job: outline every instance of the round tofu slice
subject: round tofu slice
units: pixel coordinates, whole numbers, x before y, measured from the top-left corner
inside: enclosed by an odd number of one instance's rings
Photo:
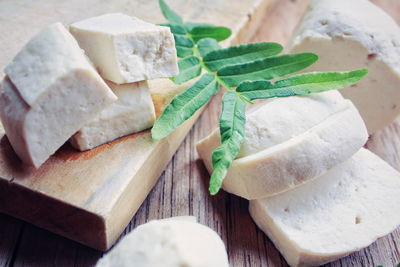
[[[340,91],[344,97],[350,99],[358,109],[366,124],[369,133],[371,134],[393,122],[400,113],[400,28],[390,16],[369,1],[363,0],[313,0],[310,7],[298,29],[294,37],[291,52],[296,53],[310,51],[319,55],[319,61],[306,70],[311,71],[346,71],[362,68],[369,68],[369,74],[357,84]]]
[[[258,226],[266,233],[283,255],[290,266],[318,266],[345,256],[368,246],[377,239],[390,233],[400,225],[400,174],[376,155],[365,149],[360,149],[353,157],[329,170],[326,174],[306,184],[295,189],[272,197],[250,201],[250,214]]]
[[[183,266],[188,267],[229,267],[227,254],[223,242],[216,232],[205,226],[197,223],[194,217],[175,217],[167,219],[151,221],[138,227],[121,240],[116,246],[97,263],[96,267],[106,267],[110,266],[129,267],[134,265],[136,267],[152,267],[156,266],[171,267]]]
[[[365,126],[359,114],[350,101],[343,99],[336,90],[304,97],[298,97],[278,98],[261,105],[248,112],[245,133],[246,139],[237,158],[233,162],[223,183],[222,189],[247,199],[256,199],[280,193],[289,190],[322,174],[337,164],[342,162],[349,158],[365,144],[368,136]],[[210,173],[212,172],[211,153],[220,143],[219,130],[216,130],[198,143],[197,148],[199,154]]]

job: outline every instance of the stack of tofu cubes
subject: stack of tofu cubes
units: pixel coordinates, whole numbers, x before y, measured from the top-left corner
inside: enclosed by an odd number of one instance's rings
[[[368,246],[377,239],[390,233],[400,225],[400,173],[373,153],[363,148],[368,138],[368,133],[373,133],[390,123],[399,115],[400,99],[400,28],[393,19],[368,0],[313,0],[294,37],[293,52],[317,52],[321,59],[312,70],[325,71],[352,70],[367,67],[370,73],[359,83],[342,91],[343,97],[337,90],[303,97],[294,97],[273,99],[253,107],[247,112],[245,140],[237,157],[233,162],[223,183],[223,188],[229,192],[250,200],[249,211],[256,224],[264,231],[283,255],[290,266],[318,266],[337,259]],[[218,128],[198,144],[198,151],[208,170],[212,172],[211,152],[220,144]]]
[[[72,24],[69,31],[59,22],[45,28],[28,42],[5,69],[6,76],[1,83],[0,116],[7,136],[14,150],[25,163],[39,167],[69,139],[72,145],[81,151],[89,149],[123,136],[144,130],[151,127],[155,120],[155,110],[146,80],[174,76],[178,73],[177,58],[173,36],[168,27],[157,26],[120,13],[113,13],[92,18]]]

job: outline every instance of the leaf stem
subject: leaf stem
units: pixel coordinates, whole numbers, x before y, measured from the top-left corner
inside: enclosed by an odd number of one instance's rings
[[[234,88],[229,86],[218,77],[218,75],[215,75],[216,79],[216,81],[217,81],[219,85],[228,90],[234,91]]]

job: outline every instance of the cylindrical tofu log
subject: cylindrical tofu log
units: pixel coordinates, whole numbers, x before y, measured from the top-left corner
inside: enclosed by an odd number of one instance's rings
[[[185,266],[186,267],[229,267],[227,254],[223,242],[216,232],[207,227],[196,222],[195,217],[174,217],[166,219],[149,222],[138,227],[121,240],[116,246],[97,263],[97,267],[129,266],[142,267],[154,267],[158,266],[169,267]]]
[[[400,173],[394,169],[381,159],[366,149],[360,149],[353,157],[329,170],[326,174],[295,189],[272,197],[250,201],[249,211],[252,217],[256,223],[268,236],[283,255],[290,266],[318,266],[345,256],[368,246],[377,239],[388,234],[396,229],[400,224]]]
[[[119,99],[118,100],[100,112],[93,120],[86,124],[71,138],[70,143],[76,148],[82,151],[90,149],[118,138],[150,128],[154,123],[156,118],[155,111],[148,85],[146,81],[141,82],[118,85],[111,82],[107,83]]]
[[[327,71],[339,71],[352,70],[360,68],[369,68],[369,74],[357,84],[341,90],[342,94],[353,102],[358,109],[366,124],[369,133],[371,134],[393,122],[400,112],[400,28],[392,18],[377,6],[366,0],[313,0],[310,7],[298,29],[294,37],[291,52],[296,53],[308,51],[314,52],[320,56],[319,61],[306,70]]]
[[[246,139],[237,158],[233,162],[223,183],[222,189],[247,199],[256,199],[280,193],[286,191],[304,183],[322,174],[337,164],[342,162],[349,158],[365,144],[368,136],[365,126],[358,112],[349,100],[344,100],[336,90],[304,97],[277,98],[263,104],[248,113],[245,131]],[[219,131],[216,130],[198,143],[197,149],[208,170],[212,172],[211,153],[220,143]]]
[[[77,131],[98,113],[117,99],[113,93],[88,61],[77,43],[61,23],[56,23],[47,27],[26,44],[10,64],[6,67],[5,71],[8,76],[3,81],[1,85],[3,92],[0,97],[0,116],[7,136],[14,150],[25,163],[38,167],[45,161]]]

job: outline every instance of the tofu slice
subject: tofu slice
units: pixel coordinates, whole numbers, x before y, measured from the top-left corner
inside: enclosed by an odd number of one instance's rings
[[[223,183],[222,189],[247,199],[256,199],[284,192],[300,185],[322,174],[335,165],[346,160],[362,147],[367,140],[368,136],[365,126],[358,112],[350,101],[343,99],[336,90],[304,97],[298,97],[278,98],[263,104],[248,113],[245,132],[246,139],[237,158],[233,162]],[[197,144],[198,152],[210,173],[212,172],[211,153],[221,143],[218,129]]]
[[[96,266],[98,267],[119,266],[132,266],[133,262],[135,267],[149,267],[153,266],[174,267],[178,266],[193,267],[229,267],[228,259],[224,244],[218,234],[209,228],[196,222],[195,217],[176,217],[160,220],[151,221],[138,227],[122,239],[110,252],[100,259]]]
[[[345,162],[336,166],[324,175],[308,183],[293,190],[272,197],[250,201],[249,211],[252,217],[258,226],[266,233],[283,255],[290,266],[318,266],[345,256],[368,246],[377,239],[390,233],[400,225],[400,174],[376,155],[366,149],[362,149],[351,158]]]
[[[400,28],[392,18],[377,6],[366,0],[313,0],[310,7],[298,29],[294,37],[291,51],[294,53],[312,51],[320,56],[319,61],[306,70],[315,71],[329,71],[352,70],[360,68],[369,68],[369,74],[357,84],[340,91],[344,97],[350,99],[358,109],[366,124],[369,133],[371,134],[393,122],[398,116],[400,112]]]
[[[90,149],[118,138],[150,128],[154,123],[156,118],[155,111],[148,85],[146,81],[141,82],[119,85],[110,82],[106,82],[117,96],[118,100],[103,110],[91,121],[83,126],[70,140],[72,145],[76,148],[82,151]]]
[[[113,93],[90,64],[74,39],[62,24],[56,23],[47,27],[26,44],[10,64],[6,67],[5,71],[8,76],[4,78],[0,87],[3,92],[0,97],[0,116],[7,136],[14,150],[25,163],[38,167],[43,163],[77,131],[98,113],[117,99]]]
[[[70,31],[96,67],[102,77],[115,83],[119,84],[166,77],[171,77],[178,74],[177,58],[174,38],[168,27],[158,26],[143,21],[137,18],[128,16],[120,13],[113,13],[87,19],[79,22],[73,23],[70,27]]]

